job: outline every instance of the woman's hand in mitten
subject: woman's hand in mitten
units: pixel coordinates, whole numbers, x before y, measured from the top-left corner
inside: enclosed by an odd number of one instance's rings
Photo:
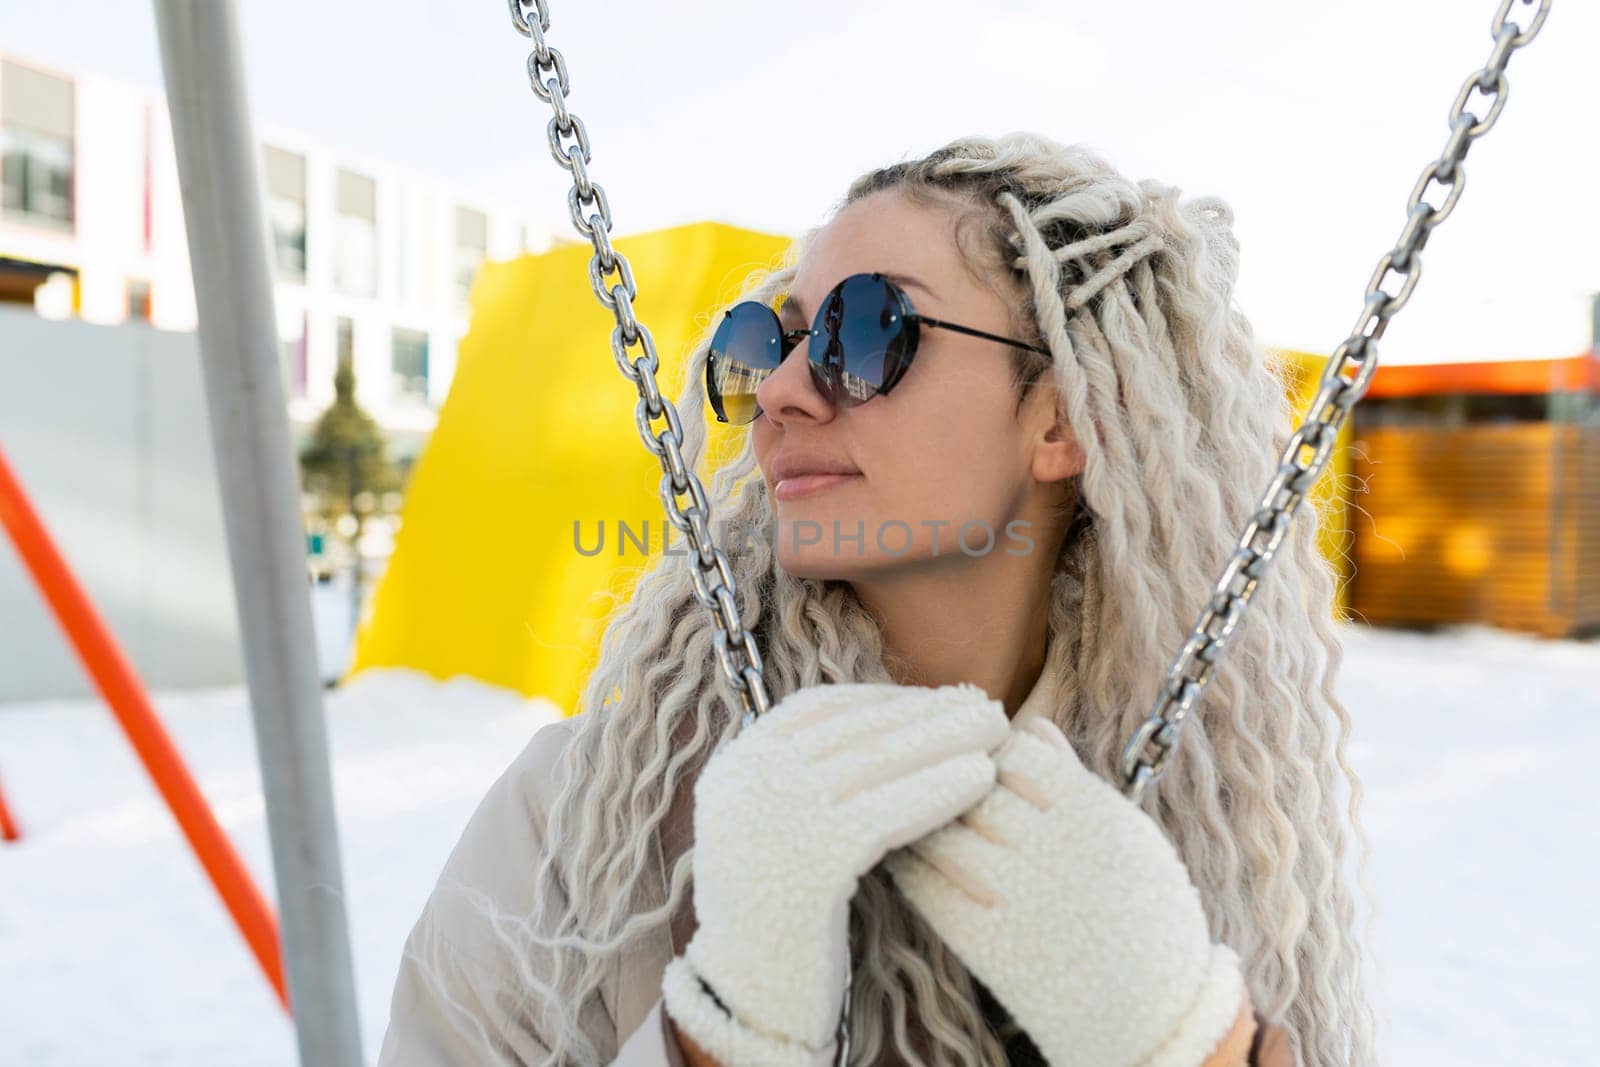
[[[1199,1067],[1228,1035],[1246,1000],[1236,954],[1211,940],[1199,897],[1176,851],[1156,824],[1105,780],[1084,768],[1063,734],[1046,719],[1031,717],[1018,722],[994,756],[998,772],[996,788],[961,819],[889,857],[888,868],[901,892],[978,979],[983,982],[1054,1067]]]
[[[989,753],[1005,741],[1010,727],[1002,706],[974,685],[911,687],[885,684],[846,684],[807,687],[787,697],[711,756],[695,787],[693,877],[697,929],[682,956],[670,962],[662,981],[666,1009],[680,1031],[722,1063],[742,1065],[831,1063],[846,977],[849,903],[860,878],[891,850],[923,837],[977,803],[995,784],[995,767]]]

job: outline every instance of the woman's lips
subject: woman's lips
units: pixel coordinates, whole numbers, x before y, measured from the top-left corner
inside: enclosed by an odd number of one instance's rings
[[[779,481],[774,488],[774,496],[779,500],[793,500],[814,495],[839,484],[862,476],[858,474],[811,474],[792,476]]]

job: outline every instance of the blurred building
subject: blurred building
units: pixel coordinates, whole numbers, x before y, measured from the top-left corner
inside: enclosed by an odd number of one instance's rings
[[[1380,366],[1365,397],[1354,409],[1353,468],[1355,474],[1352,609],[1356,618],[1376,624],[1419,625],[1482,623],[1556,637],[1600,631],[1600,302],[1596,300],[1596,345],[1589,352],[1563,359]]]
[[[467,294],[480,263],[549,243],[514,214],[472,201],[439,181],[387,164],[324,150],[287,131],[274,130],[259,121],[264,209],[271,228],[278,324],[291,420],[302,435],[332,399],[336,362],[351,359],[356,371],[359,401],[379,421],[400,457],[412,456],[433,426],[454,372],[457,343],[467,326]],[[107,324],[138,320],[167,330],[193,330],[197,323],[168,111],[163,95],[87,73],[51,69],[0,52],[0,303],[31,305],[47,316]]]

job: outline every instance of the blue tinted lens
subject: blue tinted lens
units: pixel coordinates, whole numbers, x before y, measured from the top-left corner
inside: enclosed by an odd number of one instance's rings
[[[737,424],[751,422],[759,413],[755,396],[757,387],[780,363],[784,351],[779,319],[771,309],[760,303],[744,302],[728,310],[713,337],[707,367],[707,388],[713,407],[726,420]]]
[[[815,326],[819,332],[808,350],[810,362],[834,390],[834,402],[847,405],[864,401],[877,394],[903,357],[906,322],[899,297],[893,286],[881,275],[859,274],[847,278],[822,301]]]

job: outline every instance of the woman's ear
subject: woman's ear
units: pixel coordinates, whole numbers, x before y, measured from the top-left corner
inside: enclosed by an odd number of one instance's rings
[[[1035,439],[1032,461],[1032,474],[1036,481],[1048,483],[1060,482],[1081,474],[1085,464],[1085,454],[1075,434],[1066,420],[1065,413],[1058,401],[1058,394],[1053,384],[1041,383],[1034,400],[1039,405],[1035,409],[1042,424]]]

